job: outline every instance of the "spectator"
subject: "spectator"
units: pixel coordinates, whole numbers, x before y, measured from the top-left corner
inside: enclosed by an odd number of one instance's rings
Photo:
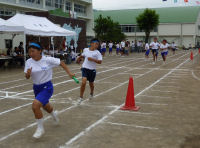
[[[21,54],[24,54],[23,42],[20,42],[20,43],[18,47],[19,50]]]

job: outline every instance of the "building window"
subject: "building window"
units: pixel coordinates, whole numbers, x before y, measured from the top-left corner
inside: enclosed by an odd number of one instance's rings
[[[67,1],[66,0],[65,7],[66,10],[71,10],[71,3]]]
[[[55,0],[55,8],[62,8],[63,4],[63,0]]]
[[[20,2],[25,3],[30,3],[41,4],[41,0],[20,0]]]
[[[135,32],[135,26],[131,25],[122,25],[121,28],[122,32],[128,33],[133,32]]]
[[[4,16],[4,9],[2,8],[0,8],[0,15],[3,16]]]
[[[0,8],[0,16],[12,16],[16,14],[16,11],[12,9]]]
[[[46,0],[45,3],[46,1],[46,6],[54,7],[52,6],[54,6],[52,0]]]
[[[12,48],[12,40],[10,39],[5,39],[5,47],[8,48]]]
[[[74,11],[78,13],[84,13],[85,15],[86,11],[86,6],[78,4],[75,4],[74,7]]]

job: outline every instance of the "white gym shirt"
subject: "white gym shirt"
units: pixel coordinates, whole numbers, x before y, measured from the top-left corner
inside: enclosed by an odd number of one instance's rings
[[[24,72],[27,73],[27,70],[32,68],[32,70],[31,77],[34,84],[39,85],[47,82],[51,80],[52,80],[52,68],[60,65],[60,59],[51,57],[47,57],[43,56],[42,57],[39,61],[36,61],[31,58],[26,61]]]
[[[90,61],[87,59],[90,57],[97,60],[102,60],[102,56],[100,52],[98,50],[94,50],[94,51],[89,50],[89,48],[85,48],[83,51],[82,56],[86,57],[85,58],[85,59],[82,65],[82,68],[86,68],[91,70],[96,69],[96,62]]]

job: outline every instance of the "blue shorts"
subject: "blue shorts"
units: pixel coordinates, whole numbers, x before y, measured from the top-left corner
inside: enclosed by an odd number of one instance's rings
[[[148,56],[150,52],[150,50],[147,50],[145,53],[146,56]]]
[[[82,73],[82,77],[88,78],[86,79],[90,82],[94,82],[96,75],[96,70],[94,70],[96,69],[92,70],[85,68],[81,68]]]
[[[109,52],[112,52],[112,48],[109,48]]]
[[[116,52],[119,52],[120,49],[118,48],[117,47]]]
[[[167,56],[168,55],[168,51],[164,52],[161,52],[162,57],[163,56]]]
[[[106,52],[106,48],[103,48],[102,51],[104,54]]]
[[[34,92],[35,96],[35,99],[41,102],[43,106],[47,105],[49,102],[49,100],[53,94],[53,85],[51,81],[49,81],[43,84],[38,85],[34,84],[33,87]]]

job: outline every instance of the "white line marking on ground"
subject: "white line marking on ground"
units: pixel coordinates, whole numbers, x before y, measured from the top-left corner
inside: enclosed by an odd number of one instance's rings
[[[0,142],[10,137],[11,136],[12,136],[21,132],[24,131],[24,130],[34,126],[35,124],[36,126],[36,122],[32,124],[27,126],[24,128],[22,128],[18,130],[13,132],[8,135],[1,138],[0,137]],[[123,85],[128,83],[128,81],[124,81],[126,82],[122,83],[119,85],[115,87],[101,93],[94,96],[94,98],[98,96],[102,95],[113,90],[122,86]],[[75,108],[77,105],[78,104],[74,105],[65,109],[62,110],[57,113],[60,114],[68,110]],[[143,76],[153,71],[154,70],[151,70],[143,74]],[[45,121],[51,117],[52,116],[47,116],[49,117],[44,118]],[[83,103],[89,100],[89,98],[85,100],[84,99]],[[29,104],[25,104],[28,105],[33,104],[31,103]],[[139,77],[141,77],[140,75]]]
[[[165,93],[174,93],[174,91],[161,90],[156,90],[152,89],[149,91],[153,91]]]
[[[131,124],[133,125],[120,123],[106,122],[102,122],[105,123],[118,126],[124,126],[138,128],[146,129],[155,130],[159,130],[159,128],[150,127],[142,126],[135,125]],[[62,148],[61,146],[60,148]]]
[[[116,112],[127,113],[133,114],[146,115],[151,115],[155,113],[149,113],[139,112],[125,111],[119,110]],[[118,106],[117,105],[117,107],[118,107]]]
[[[159,96],[155,96],[145,95],[141,95],[138,97],[144,97],[148,98],[146,97],[151,98],[158,98],[163,99],[161,98],[171,99],[173,97],[167,97]]]
[[[192,71],[192,75],[196,80],[200,81],[200,77],[199,79],[195,74],[194,71]]]
[[[114,113],[124,105],[125,104],[121,104],[119,107],[113,110],[104,116],[102,118],[91,125],[75,136],[68,141],[66,142],[64,147],[67,147],[75,141],[86,134],[89,131],[93,128],[101,123],[111,115]],[[140,95],[151,88],[158,83],[164,78],[171,74],[173,72],[184,64],[190,60],[188,59],[186,60],[177,66],[172,70],[159,79],[155,82],[149,86],[147,87],[139,93],[136,96],[136,97]]]
[[[175,88],[180,89],[182,87],[174,86],[167,86],[155,85],[156,86],[164,88]]]
[[[1,138],[0,141],[0,142],[8,138],[9,137],[18,133],[25,130],[26,129],[30,127],[34,127],[32,126],[36,125],[36,123],[34,123],[24,128],[18,130],[6,136]],[[104,120],[105,117],[105,119],[110,115],[117,111],[119,109],[111,111],[108,115],[104,116],[101,120],[97,121],[96,124],[91,125],[89,129],[88,130],[94,126],[100,124],[98,123],[102,123],[100,122]],[[75,107],[77,106],[74,106],[76,105],[72,106],[61,111],[58,113],[62,113]],[[153,69],[143,74],[142,76],[147,74],[153,71]],[[138,94],[139,95],[148,89],[149,89],[148,87],[146,88],[141,92]],[[43,120],[46,120],[50,118],[50,117],[49,115],[48,117]],[[124,84],[128,83],[128,81],[127,81],[122,84]],[[121,85],[117,86],[120,87],[121,87]],[[112,87],[111,91],[113,89]],[[100,93],[103,94],[105,93]],[[85,100],[86,101],[89,99]],[[141,77],[140,75],[139,77]],[[137,97],[137,95],[135,96]]]
[[[169,104],[165,104],[155,103],[145,103],[141,102],[137,102],[135,103],[140,104],[150,105],[163,106],[167,106]]]

